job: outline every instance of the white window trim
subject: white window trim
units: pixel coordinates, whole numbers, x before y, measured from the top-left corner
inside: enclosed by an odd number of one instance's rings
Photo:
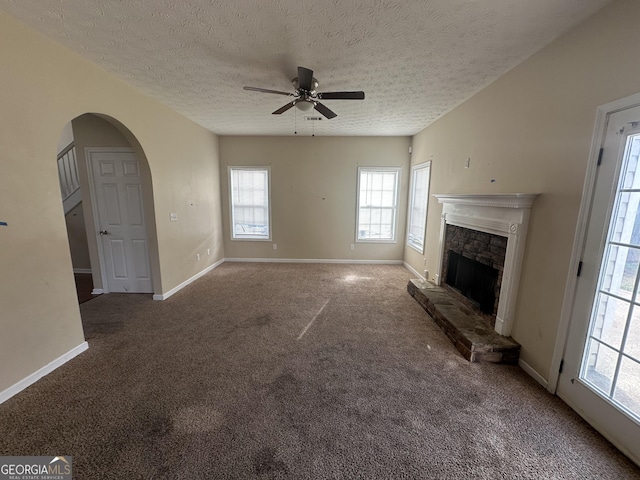
[[[228,166],[228,187],[229,209],[230,239],[237,242],[272,242],[272,229],[271,194],[271,173],[270,166]],[[234,237],[234,218],[233,205],[232,182],[232,170],[263,170],[267,171],[268,205],[269,237],[257,237],[253,238],[249,237],[238,238]]]
[[[413,166],[411,174],[411,183],[409,193],[409,200],[407,218],[406,245],[415,250],[421,254],[424,254],[426,230],[426,215],[428,211],[431,171],[431,161],[427,161]],[[428,171],[427,191],[425,211],[425,224],[422,241],[422,248],[410,242],[409,238],[414,201],[415,191],[414,189],[415,185],[415,180],[417,172],[423,169],[427,169]]]
[[[390,244],[397,243],[398,204],[400,189],[400,183],[402,168],[400,167],[393,167],[359,166],[357,170],[356,203],[355,243],[379,243]],[[392,172],[396,173],[396,177],[395,194],[393,210],[392,234],[392,239],[360,239],[358,234],[360,206],[360,186],[361,172],[363,171],[388,172]]]

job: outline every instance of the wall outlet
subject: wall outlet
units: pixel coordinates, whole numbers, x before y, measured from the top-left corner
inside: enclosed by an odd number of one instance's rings
[[[273,250],[277,250],[277,244],[274,243],[272,246],[273,248]]]
[[[207,251],[207,255],[211,255],[210,248],[207,248],[206,253]]]
[[[200,259],[200,254],[196,254],[196,261],[198,261],[199,263]]]
[[[355,246],[353,243],[351,244],[350,245],[350,250],[354,250]]]

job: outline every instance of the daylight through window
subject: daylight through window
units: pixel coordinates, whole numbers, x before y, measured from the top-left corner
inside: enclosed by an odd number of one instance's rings
[[[231,219],[232,239],[247,239],[270,240],[269,179],[269,168],[259,168],[230,168]]]
[[[357,235],[357,241],[369,241],[394,242],[396,238],[396,223],[398,184],[400,169],[396,168],[359,168]]]
[[[426,221],[429,191],[430,171],[431,161],[414,166],[412,169],[412,177],[411,192],[409,208],[409,217],[407,239],[407,245],[424,254],[424,242],[426,226]]]

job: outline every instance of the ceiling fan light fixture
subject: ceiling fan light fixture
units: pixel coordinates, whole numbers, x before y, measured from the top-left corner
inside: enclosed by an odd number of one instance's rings
[[[298,109],[304,112],[307,112],[314,108],[314,103],[312,100],[306,99],[301,99],[295,104]]]

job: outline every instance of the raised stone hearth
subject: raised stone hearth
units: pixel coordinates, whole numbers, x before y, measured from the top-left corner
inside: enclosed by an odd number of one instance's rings
[[[418,280],[410,280],[407,286],[408,292],[439,326],[465,358],[471,362],[517,364],[519,357],[520,345],[512,339],[498,334],[486,320],[472,312],[461,302],[453,297],[443,288]]]

